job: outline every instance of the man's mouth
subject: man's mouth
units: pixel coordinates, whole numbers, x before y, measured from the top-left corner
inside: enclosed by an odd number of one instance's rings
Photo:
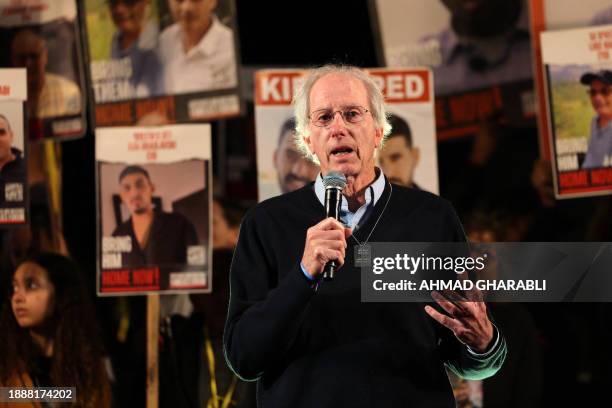
[[[340,146],[332,150],[330,155],[337,158],[342,158],[346,157],[354,152],[354,151],[351,147],[345,146]]]

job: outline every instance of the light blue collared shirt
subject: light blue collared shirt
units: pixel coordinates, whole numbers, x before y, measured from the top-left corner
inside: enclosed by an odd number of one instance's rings
[[[373,208],[384,192],[385,184],[385,177],[381,169],[379,170],[378,175],[374,182],[368,186],[365,196],[366,201],[357,211],[353,212],[349,211],[348,202],[343,195],[342,200],[340,212],[341,220],[347,227],[357,230],[360,226],[360,222],[366,213],[369,213],[368,209]],[[325,188],[323,184],[323,179],[320,172],[316,179],[314,186],[315,193],[321,205],[325,206]]]
[[[598,117],[597,115],[592,119],[591,126],[591,136],[588,145],[588,149],[584,160],[582,166],[583,169],[612,166],[612,121],[602,128],[599,127],[598,122]]]
[[[345,226],[357,230],[361,224],[360,221],[365,221],[371,212],[371,210],[381,197],[384,191],[386,180],[382,170],[378,170],[378,175],[374,182],[368,186],[367,191],[365,195],[366,201],[363,205],[354,212],[349,211],[348,202],[343,195],[340,212],[340,217]],[[314,186],[315,193],[321,205],[325,206],[325,188],[323,184],[323,179],[320,173],[316,178]],[[302,264],[300,264],[303,274],[311,281],[315,281],[306,270]]]

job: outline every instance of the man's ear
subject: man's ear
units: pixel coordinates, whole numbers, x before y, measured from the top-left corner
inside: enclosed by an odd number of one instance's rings
[[[378,128],[376,129],[375,138],[375,148],[379,148],[380,147],[384,136],[382,128]]]
[[[155,184],[151,182],[150,181],[151,191],[153,193],[155,193],[156,189]]]

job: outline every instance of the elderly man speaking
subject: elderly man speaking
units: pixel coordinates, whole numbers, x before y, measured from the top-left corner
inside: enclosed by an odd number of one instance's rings
[[[344,66],[324,66],[310,72],[294,99],[297,133],[301,136],[303,152],[320,164],[321,172],[315,181],[298,190],[263,202],[251,210],[243,221],[231,270],[231,296],[224,337],[226,359],[234,371],[243,379],[257,380],[259,407],[454,407],[455,403],[444,365],[469,380],[490,377],[501,367],[506,355],[506,345],[502,335],[490,321],[484,302],[451,303],[434,294],[436,308],[420,303],[362,303],[360,299],[360,271],[354,255],[356,248],[369,242],[411,242],[465,241],[465,234],[450,203],[429,193],[390,184],[375,163],[375,152],[390,131],[383,96],[369,76],[357,68]],[[343,224],[332,218],[325,218],[323,177],[333,171],[343,173],[347,180],[340,211]],[[321,281],[326,262],[334,260],[340,267],[333,281]]]

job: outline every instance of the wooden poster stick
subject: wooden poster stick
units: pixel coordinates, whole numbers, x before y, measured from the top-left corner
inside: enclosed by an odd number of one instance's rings
[[[159,340],[160,299],[158,294],[151,294],[147,296],[147,383],[146,387],[147,397],[147,408],[158,408],[159,380],[158,348]]]

